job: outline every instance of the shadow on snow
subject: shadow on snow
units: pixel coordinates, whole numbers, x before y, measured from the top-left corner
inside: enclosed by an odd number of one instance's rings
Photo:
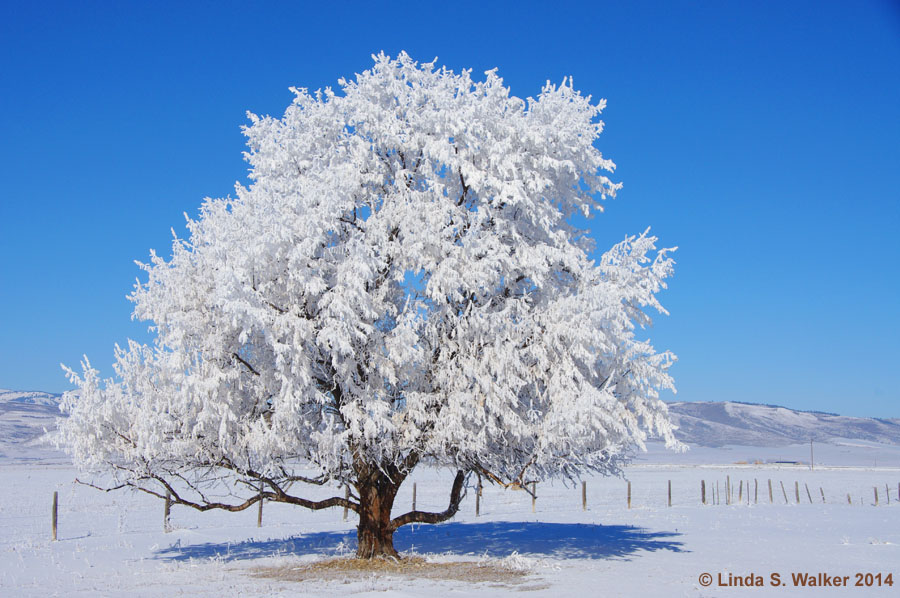
[[[681,534],[664,531],[652,531],[632,526],[529,522],[450,523],[438,525],[404,526],[394,534],[394,544],[399,552],[487,555],[493,557],[505,557],[517,552],[522,555],[597,559],[618,558],[627,559],[636,552],[665,550],[683,553],[682,542],[674,540]],[[311,533],[285,539],[187,545],[178,544],[156,551],[159,558],[176,561],[213,558],[229,561],[278,556],[315,554],[331,556],[353,554],[356,549],[356,530]]]

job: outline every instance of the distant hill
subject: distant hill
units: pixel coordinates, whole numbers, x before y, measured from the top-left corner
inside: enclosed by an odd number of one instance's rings
[[[711,447],[731,445],[774,447],[809,442],[810,438],[818,443],[834,443],[848,439],[900,446],[900,419],[856,418],[821,412],[799,411],[777,406],[731,402],[675,402],[667,404],[673,423],[678,427],[675,437],[689,445]],[[0,458],[24,461],[61,457],[61,453],[41,439],[45,430],[56,430],[57,419],[62,416],[58,406],[61,395],[41,392],[0,390]]]
[[[728,445],[761,446],[778,446],[810,442],[830,443],[843,439],[861,440],[885,444],[900,445],[900,419],[859,418],[814,411],[799,411],[777,406],[730,402],[674,402],[669,404],[669,410],[672,421],[679,428],[675,436],[689,445],[713,447]]]
[[[0,389],[0,458],[21,461],[40,460],[59,457],[61,453],[55,450],[45,442],[40,441],[45,429],[49,431],[55,430],[58,418],[62,415],[59,409],[59,402],[61,395],[35,391],[15,391]]]

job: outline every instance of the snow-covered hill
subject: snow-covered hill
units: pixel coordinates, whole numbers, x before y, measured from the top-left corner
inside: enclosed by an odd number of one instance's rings
[[[829,413],[798,411],[778,406],[727,402],[694,403],[688,402],[669,403],[669,410],[674,424],[680,427],[675,436],[689,445],[715,447],[729,445],[756,446],[780,446],[792,444],[807,443],[812,440],[818,443],[833,443],[848,439],[895,445],[900,445],[900,419],[882,419],[849,417]]]
[[[729,445],[772,447],[806,443],[811,439],[818,443],[830,443],[841,444],[848,439],[900,446],[900,419],[857,418],[819,412],[804,412],[776,406],[728,402],[697,403],[687,402],[669,403],[669,411],[678,430],[675,434],[681,441],[694,446],[717,447]],[[57,418],[61,416],[58,405],[61,395],[42,392],[14,391],[0,389],[0,456],[17,460],[31,460],[48,456],[36,454],[50,450],[46,442],[40,442],[45,430],[55,430]],[[51,455],[58,456],[57,451],[51,451]]]
[[[46,442],[40,441],[46,432],[56,429],[58,419],[61,415],[59,404],[60,395],[36,391],[16,391],[0,389],[0,459],[17,461],[56,459],[62,455]]]

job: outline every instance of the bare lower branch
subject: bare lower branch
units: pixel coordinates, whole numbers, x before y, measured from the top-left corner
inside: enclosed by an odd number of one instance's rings
[[[75,480],[78,482],[107,492],[125,487],[130,487],[162,499],[168,498],[172,503],[187,506],[199,511],[220,510],[235,512],[245,510],[261,500],[291,504],[300,506],[313,510],[317,510],[334,507],[343,507],[359,513],[359,504],[344,497],[334,497],[318,501],[310,500],[288,494],[274,480],[253,472],[242,472],[270,486],[272,491],[256,491],[253,496],[240,503],[232,504],[210,501],[201,495],[201,502],[193,501],[181,496],[178,492],[168,481],[158,474],[134,471],[120,466],[113,466],[118,469],[138,476],[135,481],[128,481],[118,486],[111,488],[105,488]],[[168,492],[169,496],[140,484],[141,480],[157,482]],[[233,468],[232,464],[223,462],[217,465],[227,469]],[[193,489],[193,485],[188,484]]]
[[[106,488],[98,486],[92,483],[87,482],[83,482],[77,478],[74,481],[78,484],[83,485],[106,492],[110,492],[116,490],[129,486],[129,484],[122,484],[114,487]]]
[[[309,484],[313,485],[317,485],[321,486],[330,481],[330,478],[309,478],[304,476],[292,475],[287,475],[286,473],[282,479],[283,482],[300,482]]]
[[[207,502],[199,503],[185,499],[178,494],[170,484],[157,476],[150,476],[158,481],[169,491],[171,504],[179,504],[190,507],[198,511],[221,510],[236,512],[244,510],[252,506],[262,499],[272,502],[279,502],[297,505],[313,510],[319,510],[334,507],[345,507],[358,512],[358,506],[342,497],[334,497],[319,501],[313,501],[281,493],[267,491],[259,492],[242,503],[232,504],[213,502]],[[162,499],[167,498],[160,493],[139,485],[129,484],[139,490]]]
[[[508,483],[495,474],[489,471],[481,465],[474,465],[473,470],[488,479],[488,480],[505,488],[522,489],[531,494],[527,487],[532,480],[526,480],[525,475],[526,471],[535,462],[535,456],[532,456],[515,478]]]
[[[449,506],[445,511],[436,513],[432,512],[412,511],[406,513],[393,519],[390,524],[390,529],[395,530],[404,525],[412,523],[429,523],[431,524],[443,522],[453,517],[458,511],[460,503],[465,494],[463,491],[464,487],[465,475],[462,470],[458,470],[452,486]]]

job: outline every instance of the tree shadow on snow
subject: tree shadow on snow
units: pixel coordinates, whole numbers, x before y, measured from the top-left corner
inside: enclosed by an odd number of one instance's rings
[[[660,551],[684,552],[682,542],[674,540],[681,535],[674,532],[648,530],[630,526],[529,522],[501,522],[479,523],[448,523],[436,525],[404,526],[394,534],[394,545],[401,552],[482,555],[501,558],[517,552],[524,555],[562,558],[627,559],[639,551]],[[174,561],[214,558],[229,561],[275,556],[316,554],[333,556],[354,553],[356,549],[356,530],[337,532],[319,532],[283,539],[259,541],[255,540],[233,543],[213,543],[190,545],[177,544],[157,551],[158,558]]]

